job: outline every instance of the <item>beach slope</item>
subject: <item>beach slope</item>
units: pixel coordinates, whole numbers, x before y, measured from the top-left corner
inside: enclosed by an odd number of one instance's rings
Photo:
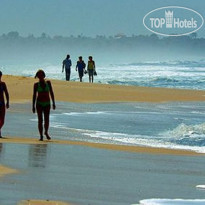
[[[172,89],[164,88],[159,88],[128,86],[115,85],[97,84],[75,82],[71,82],[56,80],[51,80],[55,95],[56,101],[71,102],[85,103],[120,102],[158,102],[181,101],[205,101],[205,91],[193,90]],[[27,102],[32,100],[33,84],[38,80],[33,78],[17,76],[5,75],[2,80],[6,82],[11,98],[11,102]]]

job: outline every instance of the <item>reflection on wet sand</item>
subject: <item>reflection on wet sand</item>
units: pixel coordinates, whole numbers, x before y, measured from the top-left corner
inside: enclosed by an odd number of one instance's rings
[[[31,167],[40,167],[44,168],[46,167],[47,159],[47,144],[33,144],[35,145],[30,145],[29,150],[29,154],[28,158],[29,158],[28,166]]]
[[[0,143],[0,159],[3,155],[3,143]]]

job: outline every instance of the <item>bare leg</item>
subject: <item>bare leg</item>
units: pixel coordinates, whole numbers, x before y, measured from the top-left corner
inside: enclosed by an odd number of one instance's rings
[[[93,74],[91,74],[90,77],[90,82],[94,83],[93,82]]]
[[[43,112],[43,108],[40,106],[38,105],[36,106],[38,118],[38,128],[40,136],[40,139],[42,142],[43,138],[43,115],[42,117]]]
[[[3,127],[5,119],[5,106],[2,106],[0,109],[0,138],[2,138],[1,131],[2,126]]]
[[[50,106],[46,106],[44,109],[44,122],[45,134],[48,140],[50,140],[51,139],[48,133],[49,125],[49,120],[50,110]]]
[[[66,80],[69,81],[70,79],[70,69],[67,69],[65,70],[66,74]]]

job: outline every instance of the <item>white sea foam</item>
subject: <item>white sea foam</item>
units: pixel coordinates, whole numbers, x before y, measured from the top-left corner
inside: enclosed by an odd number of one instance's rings
[[[159,138],[159,136],[137,135],[123,133],[111,132],[100,131],[85,129],[80,129],[69,127],[67,123],[51,122],[51,127],[57,128],[58,129],[62,129],[79,132],[82,135],[86,136],[87,141],[90,138],[91,141],[100,142],[104,142],[112,144],[121,144],[132,145],[152,147],[163,148],[175,149],[188,150],[194,151],[200,153],[205,153],[205,146],[200,146],[200,142],[199,140],[199,145],[191,145],[191,143],[193,144],[197,144],[198,140],[200,139],[196,133],[200,134],[205,132],[204,131],[204,124],[191,126],[181,125],[174,129],[174,130],[163,133]],[[187,144],[180,144],[181,140],[182,142],[185,140],[189,140]],[[192,127],[195,127],[195,131],[194,131]]]
[[[72,112],[68,113],[61,113],[64,115],[71,116],[75,116],[82,115],[82,113],[80,112]]]
[[[175,128],[171,130],[164,131],[160,133],[156,133],[151,135],[141,134],[130,134],[126,133],[116,132],[108,131],[110,132],[96,130],[92,130],[89,128],[85,129],[78,129],[70,125],[73,124],[63,120],[62,122],[58,121],[58,117],[55,115],[55,120],[51,120],[51,126],[58,129],[73,130],[77,131],[81,136],[83,135],[87,137],[81,140],[89,140],[101,143],[102,142],[117,144],[122,144],[142,146],[162,148],[177,149],[189,150],[201,153],[205,153],[205,123],[199,124],[195,124],[187,125],[183,123],[179,125]],[[94,112],[78,112],[64,113],[64,115],[74,115],[72,116],[90,115],[113,114],[112,112],[104,111],[98,111]],[[33,119],[31,120],[35,121],[38,119]]]
[[[77,112],[63,113],[63,115],[73,116],[82,115],[95,115],[106,114],[110,114],[107,112],[101,111],[97,111],[95,112]]]
[[[173,130],[167,132],[166,134],[173,135],[171,136],[175,135],[173,136],[178,137],[189,135],[191,138],[191,135],[195,133],[195,134],[204,135],[205,135],[205,123],[203,123],[201,124],[191,125],[181,124]]]
[[[141,200],[139,204],[137,205],[204,205],[205,203],[205,199],[147,199],[145,200]],[[134,204],[132,205],[136,205],[138,204]]]
[[[125,144],[134,145],[152,147],[163,148],[174,149],[189,150],[201,153],[205,153],[205,147],[194,146],[184,145],[180,145],[162,140],[159,140],[158,137],[153,137],[142,135],[131,135],[119,133],[113,133],[107,132],[95,131],[89,132],[88,129],[85,133],[84,131],[84,135],[89,136],[92,138],[98,139],[100,142],[100,139],[105,140],[108,142],[113,143]]]
[[[205,185],[197,185],[196,188],[205,190]]]
[[[144,146],[151,147],[175,149],[191,150],[196,152],[205,153],[205,123],[199,123],[203,121],[203,117],[199,116],[196,113],[186,112],[191,110],[195,103],[190,104],[190,103],[176,103],[172,104],[167,104],[151,106],[142,104],[143,106],[136,105],[133,111],[124,110],[122,105],[120,105],[119,110],[115,111],[98,111],[76,112],[67,112],[60,114],[51,115],[51,127],[68,130],[67,133],[75,131],[77,137],[79,135],[79,139],[93,141],[101,143],[101,142],[117,144],[122,144]],[[197,104],[193,109],[197,111],[204,110],[204,104]],[[155,123],[151,123],[147,128],[147,124],[153,120],[151,119],[156,119]],[[89,119],[89,114],[93,121],[87,121],[84,119]],[[167,119],[166,122],[161,122],[160,118]],[[161,107],[166,110],[161,111]],[[106,119],[105,115],[110,115]],[[177,124],[182,121],[184,123]],[[180,113],[177,113],[179,109]],[[168,114],[168,117],[164,116]],[[38,119],[32,119],[36,121]],[[95,119],[97,120],[95,125]]]

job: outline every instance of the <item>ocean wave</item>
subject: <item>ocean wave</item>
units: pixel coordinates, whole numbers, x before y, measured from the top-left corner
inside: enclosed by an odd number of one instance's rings
[[[168,74],[163,74],[156,76],[155,77],[153,72],[153,76],[148,76],[148,73],[146,77],[140,77],[142,78],[137,77],[137,74],[133,75],[131,75],[130,79],[122,77],[121,78],[117,80],[113,77],[112,79],[107,79],[105,78],[98,81],[98,82],[108,84],[120,85],[124,85],[152,87],[161,87],[170,88],[189,89],[194,89],[201,90],[205,89],[204,83],[205,81],[202,76],[198,77],[190,74],[180,74],[176,72],[173,77],[172,76]]]
[[[139,135],[132,135],[120,133],[116,133],[97,131],[91,131],[85,130],[87,131],[83,133],[84,135],[94,139],[98,142],[103,142],[103,140],[108,143],[114,144],[118,144],[133,145],[150,147],[163,148],[174,149],[189,150],[200,153],[205,153],[205,148],[204,146],[197,143],[186,144],[182,143],[180,145],[179,141],[171,139],[167,139],[166,137],[153,136]]]
[[[201,147],[205,146],[205,123],[193,125],[187,125],[183,123],[182,123],[174,129],[161,133],[160,135],[165,137],[166,139],[172,143],[174,143],[180,145],[197,146]]]
[[[74,112],[66,113],[62,113],[63,115],[72,116],[87,115],[97,115],[106,114],[110,114],[108,112],[104,111],[98,111],[94,112]]]
[[[197,185],[196,188],[198,189],[205,190],[205,185]]]
[[[136,81],[131,80],[127,81],[122,79],[123,80],[109,80],[106,82],[107,84],[116,85],[128,85],[137,86],[141,85],[141,83]]]
[[[178,88],[185,89],[190,89],[205,90],[205,83],[205,59],[196,61],[172,61],[162,62],[158,61],[150,62],[126,63],[122,64],[102,65],[97,67],[98,74],[95,78],[95,82],[107,84],[115,84],[136,86],[157,87]],[[9,66],[5,68],[2,68],[4,73],[7,74],[29,76],[34,76],[34,74],[38,68],[43,68],[48,78],[54,79],[65,80],[65,74],[61,72],[58,65],[53,65],[46,63],[41,65],[23,65]],[[77,72],[72,68],[71,75],[71,81],[79,81]],[[88,82],[88,75],[83,78],[83,82]]]
[[[141,200],[138,205],[203,205],[205,204],[205,199],[148,199],[144,200]],[[137,205],[138,204],[131,204],[133,205]]]
[[[126,65],[135,66],[172,66],[176,67],[174,66],[192,67],[205,67],[205,59],[200,59],[202,60],[193,61],[195,60],[191,61],[187,61],[187,60],[182,61],[178,60],[174,61],[154,61],[142,62],[126,64],[120,64],[120,66],[128,66]]]
[[[71,136],[73,131],[69,131],[71,128],[76,130],[76,136],[79,134],[78,140],[89,140],[101,143],[106,142],[106,143],[134,145],[143,146],[163,148],[178,149],[191,150],[196,152],[205,153],[205,124],[203,116],[204,103],[172,103],[170,104],[159,104],[152,106],[144,104],[137,104],[125,109],[121,104],[110,108],[108,110],[100,105],[99,109],[97,108],[93,109],[82,108],[82,112],[80,112],[76,108],[74,112],[66,112],[59,114],[55,114],[55,118],[51,116],[51,126],[67,132],[67,136]]]

